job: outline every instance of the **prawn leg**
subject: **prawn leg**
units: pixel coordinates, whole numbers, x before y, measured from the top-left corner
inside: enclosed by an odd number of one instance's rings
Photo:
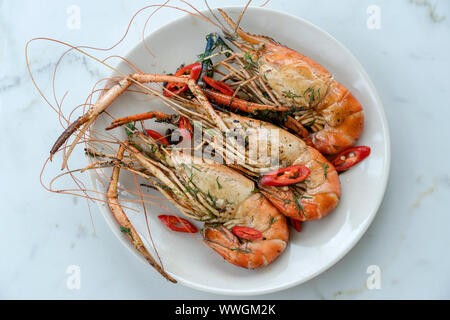
[[[135,248],[139,251],[149,264],[153,267],[163,276],[168,280],[174,283],[178,282],[165,272],[155,259],[151,255],[145,247],[138,234],[129,220],[119,202],[117,189],[120,169],[120,166],[115,166],[112,174],[110,183],[107,192],[107,203],[113,215],[120,227],[127,235]],[[121,160],[123,157],[125,149],[122,145],[120,147],[117,155],[117,159]]]
[[[203,89],[204,94],[212,101],[224,106],[228,106],[232,109],[237,109],[249,113],[260,110],[283,111],[288,111],[291,109],[288,107],[267,105],[249,102],[244,100],[207,89]]]
[[[59,137],[53,146],[50,152],[50,159],[68,139],[73,134],[79,129],[81,129],[70,146],[63,160],[62,169],[66,168],[67,161],[69,157],[76,145],[90,126],[102,112],[106,109],[124,92],[129,88],[132,83],[134,83],[147,89],[149,89],[141,84],[143,83],[158,82],[168,82],[187,83],[188,78],[164,75],[160,75],[137,73],[135,73],[125,77],[118,82],[99,98],[93,108],[73,122]]]
[[[174,123],[179,117],[175,115],[168,115],[160,112],[154,111],[150,111],[152,112],[149,112],[133,115],[120,118],[114,120],[106,129],[106,130],[110,130],[128,123],[143,120],[152,119],[154,118],[158,120],[156,121],[162,121],[172,123]]]
[[[286,116],[287,119],[284,124],[285,127],[291,130],[300,137],[303,138],[303,139],[308,137],[309,136],[309,132],[308,131],[300,122],[296,120],[292,117],[290,116]]]

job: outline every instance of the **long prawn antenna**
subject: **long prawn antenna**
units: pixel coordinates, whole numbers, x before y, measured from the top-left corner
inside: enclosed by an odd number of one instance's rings
[[[205,15],[196,8],[191,4],[188,2],[184,0],[179,0],[183,3],[189,6],[190,7],[202,18],[215,26],[220,29],[224,29],[221,26]]]
[[[207,7],[209,11],[216,21],[220,24],[222,31],[225,34],[230,33],[226,26],[221,22],[215,14],[214,12],[209,5],[207,0],[204,0],[205,4]]]
[[[236,23],[236,24],[235,28],[234,33],[236,33],[238,29],[243,16],[245,13],[248,7],[252,1],[253,0],[249,0],[244,8],[241,13]]]

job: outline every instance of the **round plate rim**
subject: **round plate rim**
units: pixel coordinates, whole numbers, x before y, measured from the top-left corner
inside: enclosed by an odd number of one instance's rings
[[[266,289],[246,290],[225,289],[210,287],[193,282],[180,277],[168,271],[166,272],[172,276],[181,284],[191,288],[205,292],[222,295],[239,296],[260,295],[273,293],[288,289],[306,282],[326,271],[343,258],[360,240],[372,223],[382,203],[386,191],[390,173],[391,157],[391,143],[389,126],[383,104],[374,84],[365,69],[349,49],[323,29],[304,19],[289,13],[274,9],[258,7],[249,7],[248,10],[260,10],[287,16],[320,32],[330,41],[334,41],[348,56],[357,65],[375,97],[376,104],[380,106],[380,114],[383,126],[383,136],[385,143],[384,157],[385,169],[383,173],[383,190],[379,195],[372,213],[368,217],[360,232],[348,246],[343,250],[332,260],[325,265],[319,268],[308,276],[295,281]],[[136,257],[143,263],[148,266],[148,262],[125,240],[104,204],[97,202],[99,208],[109,227],[122,244]],[[145,37],[147,38],[171,24],[187,18],[187,14],[164,24]],[[92,186],[96,191],[97,185],[94,173],[89,172],[89,176]],[[230,10],[243,9],[243,7],[237,6],[224,6],[220,9]],[[138,43],[128,51],[127,55],[134,50],[141,43]],[[201,13],[208,13],[208,10],[202,10]]]

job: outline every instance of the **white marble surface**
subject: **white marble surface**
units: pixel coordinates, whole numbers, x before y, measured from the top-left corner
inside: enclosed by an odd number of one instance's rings
[[[407,1],[354,0],[288,1],[270,1],[267,7],[285,11],[304,18],[326,30],[349,48],[360,61],[372,78],[384,103],[391,129],[392,149],[391,175],[385,199],[371,227],[353,250],[327,272],[304,284],[282,292],[259,297],[275,299],[307,299],[450,298],[450,258],[448,254],[450,241],[450,172],[447,167],[450,157],[448,118],[450,114],[450,2],[442,0],[429,0],[436,5],[433,17],[428,6]],[[36,36],[46,36],[77,44],[107,47],[122,34],[132,14],[150,2],[146,1],[23,1],[0,0],[0,111],[2,156],[0,160],[1,175],[0,298],[77,299],[222,299],[227,297],[208,294],[168,283],[155,273],[151,273],[122,246],[110,231],[96,206],[91,206],[92,224],[87,204],[81,199],[49,193],[40,187],[39,174],[50,147],[60,130],[56,115],[38,95],[27,74],[24,51],[26,41]],[[58,74],[56,91],[60,100],[67,88],[72,88],[64,103],[68,108],[79,101],[97,80],[109,72],[98,64],[71,54],[65,61]],[[63,47],[41,42],[32,44],[30,55],[37,79],[48,96],[52,99],[51,82],[52,69]],[[138,41],[145,18],[141,16],[132,27],[125,43],[114,52],[121,54]],[[366,289],[366,267],[377,264],[381,269],[381,290]],[[81,289],[69,290],[66,285],[68,265],[78,265],[81,269]],[[368,29],[366,25],[369,5],[377,5],[381,11],[381,29]],[[69,29],[67,8],[76,4],[81,10],[81,29]],[[148,31],[179,16],[166,8],[154,17]],[[211,1],[212,6],[239,5],[245,1]],[[59,172],[56,166],[47,171],[47,178]],[[199,8],[204,9],[203,1],[191,1]],[[254,1],[257,6],[264,1]]]

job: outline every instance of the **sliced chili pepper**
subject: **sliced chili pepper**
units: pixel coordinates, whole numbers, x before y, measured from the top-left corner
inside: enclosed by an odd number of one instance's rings
[[[158,218],[168,227],[173,231],[191,233],[197,233],[198,231],[197,227],[187,220],[185,219],[170,215],[159,215]]]
[[[234,90],[227,84],[225,82],[217,81],[205,75],[204,74],[203,79],[209,86],[210,86],[217,90],[218,90],[224,94],[231,96],[234,94]]]
[[[335,169],[339,172],[345,171],[356,164],[360,162],[367,157],[368,157],[371,151],[370,147],[364,146],[360,146],[356,147],[353,147],[345,150],[338,154],[331,162],[335,167]]]
[[[175,76],[190,75],[190,79],[192,79],[196,81],[199,77],[202,69],[202,67],[200,63],[193,63],[178,70],[175,74]],[[166,90],[164,90],[164,96],[169,97],[180,94],[188,89],[188,85],[186,84],[179,83],[173,82],[171,82],[166,85]]]
[[[193,128],[190,122],[186,117],[182,116],[180,116],[179,125],[179,129],[180,133],[184,140],[188,141],[192,139],[193,133]]]
[[[262,238],[263,236],[261,232],[255,229],[247,227],[240,226],[236,226],[232,228],[233,235],[234,234],[240,238],[248,240],[256,240]]]
[[[154,139],[155,139],[155,141],[163,145],[169,146],[169,143],[165,137],[164,137],[159,133],[153,130],[148,130],[150,129],[146,130],[145,130],[148,135]]]
[[[301,221],[299,220],[293,219],[289,219],[289,221],[291,225],[297,232],[301,232]]]
[[[310,169],[305,166],[301,165],[292,165],[269,173],[263,176],[261,180],[261,184],[268,186],[285,186],[297,183],[303,181],[307,178],[310,173]]]

